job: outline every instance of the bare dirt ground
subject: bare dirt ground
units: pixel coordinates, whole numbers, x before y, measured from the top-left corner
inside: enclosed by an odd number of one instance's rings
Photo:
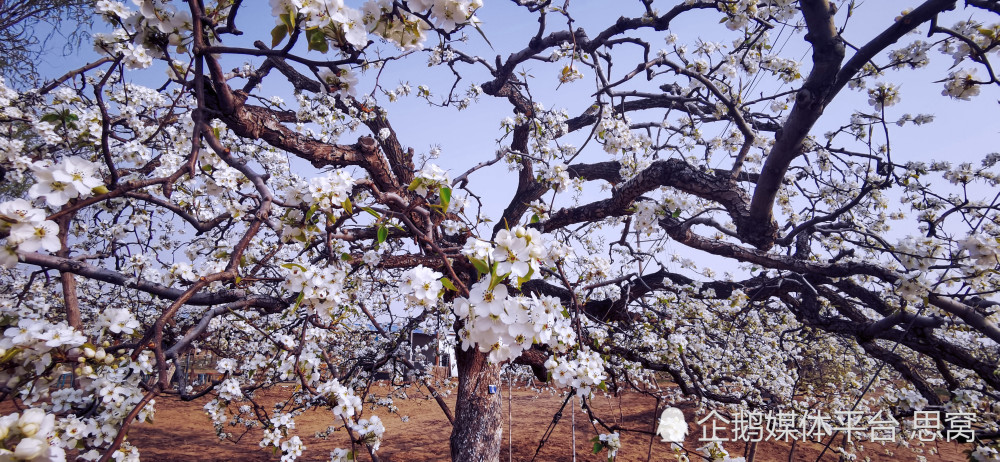
[[[182,402],[170,397],[159,397],[154,424],[135,425],[130,432],[129,440],[140,449],[143,460],[170,461],[271,461],[280,459],[280,454],[258,446],[262,433],[253,429],[237,442],[217,440],[209,419],[202,409],[207,398],[191,402]],[[395,399],[399,414],[391,414],[383,407],[372,409],[372,403],[365,404],[365,415],[378,414],[386,426],[385,437],[377,455],[384,462],[448,461],[449,457],[448,441],[450,426],[436,402],[420,390],[408,389],[408,399]],[[529,461],[534,457],[540,440],[565,398],[558,393],[515,387],[511,404],[511,422],[504,422],[503,448],[500,460]],[[651,431],[658,415],[654,415],[655,399],[636,393],[614,397],[597,397],[593,407],[602,417],[629,429]],[[344,431],[334,432],[326,440],[315,438],[315,433],[326,429],[333,421],[332,412],[310,411],[298,416],[295,432],[305,441],[306,449],[299,461],[328,460],[330,451],[335,448],[349,448],[349,439]],[[627,432],[622,435],[622,447],[616,461],[677,461],[668,444],[646,434]],[[534,461],[573,461],[572,405],[567,407],[550,437]],[[759,443],[755,461],[817,461],[823,445],[812,443],[780,443],[771,441]],[[594,456],[592,439],[597,433],[581,409],[575,413],[576,459],[582,461],[607,461],[607,451]],[[918,454],[907,448],[895,445],[884,446],[868,443],[863,454],[875,461],[915,461]],[[922,447],[927,461],[966,461],[962,453],[968,446],[941,442]],[[695,424],[694,408],[681,406],[689,424],[689,434],[684,447],[692,451],[690,461],[697,462],[706,460],[692,452],[705,443],[698,442],[703,428]],[[747,448],[745,443],[725,443],[732,456],[743,456]],[[820,462],[839,460],[834,451],[827,451]],[[384,397],[390,390],[385,387],[371,390],[377,397]],[[507,389],[503,387],[504,414],[506,419],[508,398]],[[360,461],[370,460],[368,454],[358,447]],[[512,455],[508,456],[508,436]],[[232,433],[239,433],[235,428],[227,427]],[[454,407],[454,397],[447,399]]]

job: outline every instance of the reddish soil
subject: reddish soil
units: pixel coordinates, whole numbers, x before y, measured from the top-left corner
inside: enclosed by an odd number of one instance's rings
[[[269,461],[280,459],[280,455],[258,446],[261,434],[258,430],[251,431],[236,442],[217,440],[209,419],[201,408],[208,398],[192,402],[182,402],[169,397],[159,397],[157,403],[155,423],[135,425],[128,439],[141,450],[142,460],[171,461]],[[445,461],[449,459],[448,443],[450,428],[444,415],[434,400],[416,389],[408,389],[409,399],[395,399],[398,415],[391,414],[382,406],[373,411],[370,402],[365,405],[366,416],[373,412],[381,417],[386,427],[385,438],[377,454],[383,462]],[[563,401],[559,393],[541,392],[520,388],[514,390],[512,404],[512,426],[504,425],[503,448],[500,460],[530,461],[539,445],[539,441]],[[601,397],[595,400],[594,407],[601,417],[629,429],[651,430],[655,419],[652,398],[638,394],[626,394],[620,397]],[[295,431],[304,441],[306,449],[299,461],[328,460],[331,449],[348,447],[348,437],[343,430],[331,434],[327,440],[315,438],[315,433],[326,429],[333,421],[332,412],[310,411],[297,417]],[[628,432],[622,435],[622,446],[617,461],[675,461],[668,444],[640,433]],[[536,461],[573,461],[571,405],[566,410],[546,443],[537,456]],[[761,442],[757,449],[756,461],[816,461],[822,449],[820,444],[797,442],[790,460],[791,443]],[[607,452],[592,454],[592,439],[597,433],[579,408],[576,413],[576,458],[581,461],[607,461]],[[910,449],[895,445],[882,446],[868,442],[864,455],[875,461],[914,461],[918,455]],[[925,445],[923,455],[930,461],[965,461],[962,451],[969,446],[942,442]],[[681,406],[689,423],[689,433],[685,446],[692,451],[691,462],[705,461],[693,452],[700,446],[701,426],[695,425],[694,408]],[[747,448],[744,443],[726,443],[732,456],[742,456]],[[838,456],[828,450],[821,461],[837,461]],[[379,388],[372,391],[381,398],[388,392],[388,388]],[[512,438],[512,457],[508,456],[508,427]],[[363,449],[359,449],[361,462],[371,459]],[[507,396],[505,387],[503,414],[507,415]],[[235,427],[227,427],[227,431],[239,434]],[[454,406],[454,398],[448,398],[450,405]],[[405,423],[401,416],[409,416]]]

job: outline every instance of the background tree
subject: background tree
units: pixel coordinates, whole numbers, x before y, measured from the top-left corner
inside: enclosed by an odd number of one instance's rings
[[[894,133],[925,133],[934,116],[893,113],[905,104],[902,77],[937,82],[934,98],[972,100],[997,85],[990,59],[999,49],[996,2],[927,0],[891,19],[851,3],[821,0],[634,2],[607,25],[581,19],[584,6],[531,1],[506,2],[505,24],[538,24],[531,37],[499,37],[477,18],[481,2],[453,0],[369,1],[358,11],[339,2],[271,1],[274,25],[267,43],[242,37],[243,2],[142,3],[138,12],[112,0],[97,3],[114,32],[94,36],[105,57],[29,93],[2,88],[4,167],[30,182],[29,199],[0,203],[6,272],[3,397],[34,408],[11,420],[41,421],[41,431],[9,430],[5,448],[57,459],[61,447],[83,447],[83,457],[107,460],[118,451],[133,454],[123,429],[148,416],[158,395],[216,396],[206,409],[226,438],[226,421],[261,425],[264,441],[294,460],[307,442],[289,434],[296,412],[328,406],[354,443],[376,460],[384,428],[376,415],[363,416],[360,404],[377,370],[415,368],[404,353],[410,332],[419,327],[454,331],[459,375],[454,410],[440,396],[442,384],[420,377],[453,425],[452,460],[498,460],[502,431],[499,395],[487,393],[505,367],[527,366],[537,377],[575,392],[612,452],[619,428],[587,404],[594,389],[640,390],[671,402],[688,399],[725,409],[891,409],[897,420],[928,407],[976,413],[978,434],[974,458],[995,458],[1000,330],[997,326],[997,154],[973,152],[952,163],[893,148]],[[401,134],[408,123],[450,137],[497,139],[493,152],[442,152],[440,159],[462,166],[452,174],[433,163],[439,152],[418,153]],[[494,118],[483,128],[465,115],[459,127],[394,116],[393,103],[418,98],[444,110],[488,111]],[[223,381],[200,386],[173,379],[181,357],[196,348],[217,354]],[[427,63],[451,76],[448,84],[386,84],[394,71],[415,81]],[[290,379],[302,387],[275,409],[257,391]],[[154,90],[133,83],[149,66],[166,68],[169,79]],[[505,169],[516,172],[516,186],[507,192],[489,179]],[[49,391],[56,377],[69,370],[76,374],[73,389]],[[268,88],[285,84],[295,89],[289,104]],[[954,60],[948,69],[928,65],[940,52]],[[495,116],[495,100],[509,105],[509,116]],[[500,195],[503,212],[487,216]],[[477,55],[495,45],[496,59]],[[703,24],[691,37],[685,24]]]
[[[39,82],[39,67],[41,58],[52,54],[45,49],[55,44],[49,41],[58,36],[58,47],[63,54],[68,54],[78,47],[88,36],[88,31],[91,24],[93,0],[68,0],[48,1],[22,0],[0,2],[0,76],[5,77],[12,87],[20,89],[30,88]],[[23,196],[27,188],[25,182],[7,180],[5,168],[0,167],[0,180],[6,180],[0,183],[0,199],[9,199]]]
[[[37,84],[39,62],[42,57],[52,55],[47,48],[55,46],[64,54],[69,54],[88,38],[88,30],[91,22],[94,0],[6,0],[0,3],[0,74],[20,89],[29,88]]]

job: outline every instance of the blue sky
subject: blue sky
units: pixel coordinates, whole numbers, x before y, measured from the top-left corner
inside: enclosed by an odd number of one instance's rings
[[[976,101],[957,101],[941,96],[942,83],[934,82],[947,76],[952,58],[937,53],[936,48],[929,52],[933,64],[922,70],[888,71],[883,80],[901,85],[902,102],[887,109],[886,119],[892,121],[905,114],[935,114],[935,123],[922,127],[892,127],[893,161],[942,159],[954,162],[977,162],[998,146],[997,88],[986,88]],[[483,95],[470,109],[435,108],[412,96],[391,104],[379,98],[389,111],[389,117],[402,143],[424,154],[434,146],[441,146],[441,157],[434,161],[456,176],[477,163],[493,157],[501,134],[500,120],[513,114],[507,101]],[[475,31],[468,28],[469,48],[492,63],[497,54],[503,57],[524,47],[538,25],[507,1],[487,0],[479,13],[483,29],[493,46],[492,50]],[[530,61],[519,69],[535,77],[531,81],[532,96],[548,108],[567,108],[573,117],[592,104],[593,74],[584,68],[585,78],[559,87],[556,76],[561,65]],[[452,74],[446,66],[426,67],[426,54],[418,54],[386,68],[378,78],[383,87],[391,89],[404,80],[412,85],[427,84],[435,95],[443,95],[451,85]],[[853,45],[860,45],[882,30],[904,8],[920,4],[915,2],[869,0],[861,3],[844,34]],[[488,216],[498,217],[513,193],[517,177],[500,164],[473,174],[471,185],[483,197]],[[619,16],[639,14],[638,2],[592,0],[571,2],[576,27],[586,27],[592,36]],[[249,46],[254,39],[269,42],[269,30],[276,24],[265,2],[247,2],[239,13],[238,27],[247,33],[241,37],[226,36],[226,45]],[[734,36],[718,23],[716,12],[695,12],[676,21],[672,30],[683,42],[694,44],[703,28],[711,32],[699,38],[728,44]],[[845,89],[823,116],[812,133],[817,136],[834,127],[845,124],[853,110],[870,111],[865,93]],[[86,44],[77,55],[64,57],[53,52],[42,66],[51,75],[57,75],[98,57]],[[798,34],[783,46],[785,57],[802,58],[802,74],[809,72],[809,48]],[[293,103],[291,89],[275,71],[264,83],[263,96],[277,95]],[[457,90],[463,93],[470,83],[483,83],[489,75],[473,66],[462,65],[463,79]],[[159,87],[165,77],[161,66],[131,75],[139,83]],[[594,162],[611,159],[594,143],[577,161]],[[359,95],[373,91],[376,72],[361,75]],[[971,11],[960,9],[940,19],[946,26],[968,17]],[[654,47],[664,46],[665,33],[651,32],[644,35]],[[549,14],[549,31],[565,26],[563,17]],[[614,72],[621,74],[635,65],[622,56]],[[919,38],[926,39],[926,25],[898,45]],[[240,58],[227,58],[223,63],[225,70],[240,66]],[[583,198],[598,197],[597,185],[589,186]],[[309,177],[312,168],[302,161],[299,173]],[[353,143],[359,134],[344,135],[341,143]],[[578,147],[585,133],[568,137]],[[247,61],[259,65],[261,58],[245,57]],[[307,56],[316,60],[321,54],[311,51]],[[348,5],[360,7],[361,1],[347,1]],[[729,168],[724,162],[712,167]],[[842,11],[837,24],[844,23]],[[913,230],[900,230],[904,236]]]

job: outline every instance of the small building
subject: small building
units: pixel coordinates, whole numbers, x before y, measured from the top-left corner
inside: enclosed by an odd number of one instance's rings
[[[455,350],[448,344],[453,344],[454,334],[429,333],[418,329],[411,333],[409,354],[408,359],[416,365],[420,366],[422,371],[426,371],[428,367],[442,368],[447,373],[447,377],[457,377],[458,373]]]

